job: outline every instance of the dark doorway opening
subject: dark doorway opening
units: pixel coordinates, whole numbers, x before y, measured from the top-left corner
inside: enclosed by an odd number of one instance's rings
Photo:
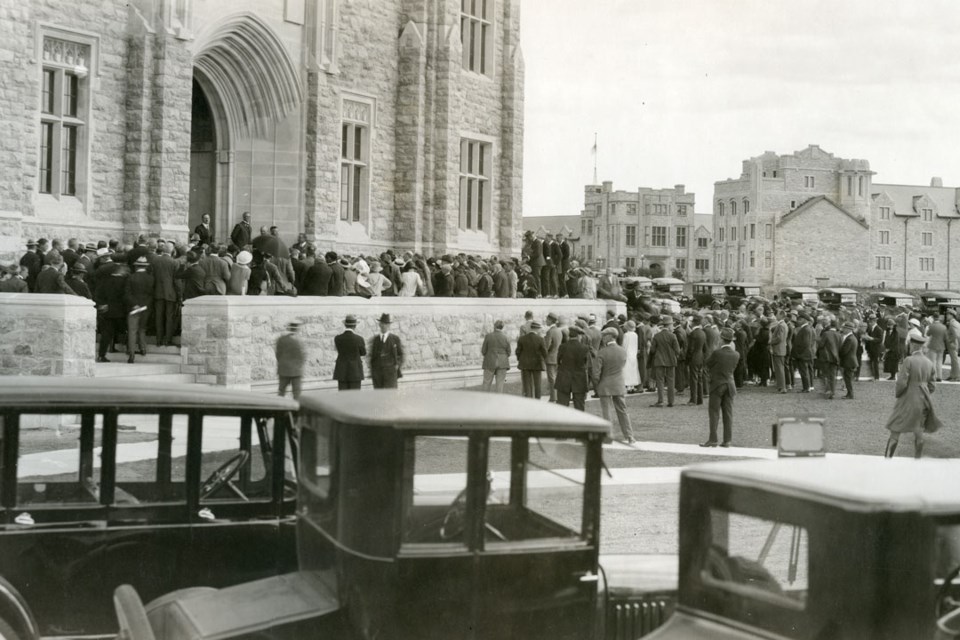
[[[204,213],[210,216],[211,235],[215,239],[222,239],[222,233],[217,227],[216,203],[217,163],[216,151],[217,147],[215,118],[208,99],[200,85],[194,77],[192,88],[191,157],[190,173],[189,228],[191,232],[201,223]]]

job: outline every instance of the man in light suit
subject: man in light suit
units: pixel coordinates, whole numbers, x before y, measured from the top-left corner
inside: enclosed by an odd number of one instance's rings
[[[610,405],[612,404],[616,412],[620,428],[626,444],[637,442],[633,436],[630,418],[626,411],[625,400],[626,389],[624,378],[624,368],[627,356],[624,348],[616,344],[617,330],[609,327],[602,332],[601,341],[602,345],[597,354],[593,367],[593,380],[595,391],[600,398],[601,408],[604,419],[609,421]]]
[[[379,319],[380,329],[380,334],[374,337],[370,354],[371,378],[375,389],[386,388],[397,388],[402,369],[404,356],[401,342],[398,336],[390,332],[391,318],[389,314],[383,313]]]
[[[569,339],[560,346],[557,357],[558,363],[556,382],[557,403],[568,407],[572,396],[574,408],[585,412],[585,400],[589,385],[589,377],[592,365],[590,348],[583,342],[581,329],[576,326],[570,326],[568,330]]]
[[[671,317],[666,315],[661,318],[662,329],[652,338],[649,358],[653,365],[657,391],[657,401],[651,407],[663,407],[664,386],[666,385],[668,407],[674,407],[675,385],[675,373],[680,351],[679,343],[672,329],[673,322]]]
[[[275,346],[279,382],[278,395],[284,397],[288,386],[292,386],[293,399],[299,399],[302,387],[301,383],[306,356],[303,346],[297,334],[301,323],[297,321],[291,321],[287,326],[287,333],[279,337]]]
[[[782,312],[780,312],[770,330],[769,346],[772,357],[772,365],[777,386],[778,393],[786,393],[785,366],[785,362],[787,351],[787,327]]]
[[[709,420],[709,439],[699,446],[706,447],[730,447],[732,442],[733,406],[736,389],[734,374],[741,355],[734,348],[735,332],[726,326],[720,333],[721,345],[709,355],[705,363],[705,368],[708,376],[709,400],[708,412]],[[723,441],[718,443],[717,436],[718,423],[722,412],[723,423]]]
[[[509,359],[511,352],[510,340],[503,332],[504,322],[497,319],[494,323],[494,330],[486,335],[481,347],[481,354],[483,358],[483,390],[487,392],[491,391],[491,386],[496,393],[503,393],[505,377],[509,367]]]
[[[361,390],[361,383],[364,378],[362,357],[366,356],[366,347],[364,339],[354,332],[357,325],[357,318],[351,314],[346,316],[344,321],[345,331],[334,338],[337,355],[333,376],[338,382],[338,390]]]
[[[561,330],[558,325],[558,318],[555,313],[551,312],[546,316],[547,330],[544,336],[544,342],[547,353],[545,363],[548,388],[551,402],[557,402],[557,394],[554,388],[558,368],[557,359],[558,350],[563,340],[563,335]]]

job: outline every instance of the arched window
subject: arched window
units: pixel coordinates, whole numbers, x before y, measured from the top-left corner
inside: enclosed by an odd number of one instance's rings
[[[743,201],[743,214],[745,215],[749,213],[750,209],[750,204],[748,199],[744,198]]]
[[[730,203],[730,215],[732,216],[736,216],[737,214],[737,204],[735,200],[731,200]]]
[[[722,201],[718,201],[717,206],[717,211],[719,216],[724,216],[724,204]]]

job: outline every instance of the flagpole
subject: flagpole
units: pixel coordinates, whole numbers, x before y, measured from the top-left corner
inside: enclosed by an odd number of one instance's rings
[[[598,184],[597,179],[597,134],[595,131],[595,139],[593,147],[594,157],[593,185]]]

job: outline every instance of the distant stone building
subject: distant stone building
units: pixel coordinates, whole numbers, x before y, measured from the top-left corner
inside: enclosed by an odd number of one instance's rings
[[[551,233],[555,236],[561,232],[571,246],[571,255],[578,259],[581,253],[581,240],[580,227],[581,215],[560,215],[558,216],[525,216],[522,221],[523,231],[531,231],[541,239],[547,233]]]
[[[957,243],[952,234],[952,222],[959,217],[960,189],[943,187],[939,178],[934,178],[929,186],[875,184],[868,160],[844,160],[813,145],[790,155],[778,155],[771,151],[744,161],[740,178],[715,182],[714,203],[714,278],[729,281],[754,281],[770,285],[812,285],[819,283],[909,288],[949,288],[957,285],[960,256],[949,248]]]
[[[204,213],[211,214],[214,238],[224,241],[244,211],[251,211],[253,227],[277,225],[286,240],[304,231],[324,249],[363,250],[396,247],[435,253],[462,251],[506,254],[519,253],[523,133],[523,63],[520,48],[520,0],[462,3],[458,0],[267,0],[239,3],[228,0],[79,0],[68,2],[3,1],[4,36],[0,45],[5,77],[0,100],[0,255],[8,259],[21,253],[25,239],[40,236],[92,240],[103,237],[131,239],[140,234],[185,239]]]
[[[581,213],[581,260],[597,268],[651,268],[658,264],[668,276],[677,269],[690,279],[699,279],[700,272],[707,275],[712,254],[711,237],[712,225],[708,225],[709,218],[694,215],[695,194],[685,192],[684,184],[666,189],[639,188],[635,191],[614,191],[612,182],[605,182],[601,185],[586,185],[584,207]]]

